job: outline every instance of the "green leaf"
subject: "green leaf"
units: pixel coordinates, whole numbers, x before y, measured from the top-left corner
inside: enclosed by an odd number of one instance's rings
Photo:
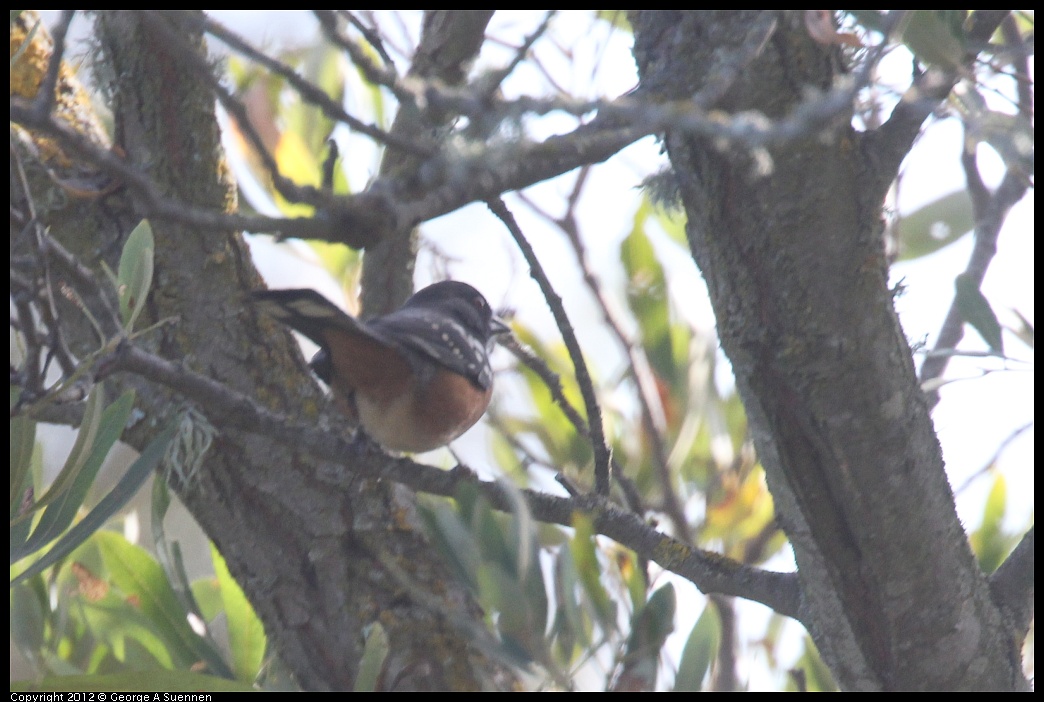
[[[197,588],[189,584],[179,542],[167,540],[164,518],[170,503],[170,495],[165,480],[154,480],[152,494],[152,524],[154,552],[183,610],[198,617],[205,622],[210,622],[223,610],[222,591],[216,577],[206,581],[211,587],[210,591],[203,587]],[[222,651],[207,632],[200,641],[199,652],[209,671],[213,674],[229,678],[235,677],[234,671],[224,659]],[[197,598],[197,591],[214,596],[208,602],[209,608],[205,611]]]
[[[640,652],[657,657],[668,636],[673,630],[673,622],[676,606],[676,594],[672,584],[668,583],[655,591],[644,606],[632,618],[632,629],[628,644],[628,652]]]
[[[1003,342],[999,320],[974,279],[968,273],[961,273],[955,278],[956,298],[957,307],[964,320],[975,328],[993,351],[1003,354]]]
[[[221,614],[222,609],[221,590],[220,585],[215,577],[207,577],[195,579],[191,585],[192,598],[197,604],[200,614],[204,621],[209,622]],[[231,678],[231,670],[228,674]]]
[[[41,579],[34,582],[20,584],[10,589],[10,638],[12,649],[16,646],[24,652],[31,652],[30,656],[44,647],[45,641],[45,629],[46,623],[45,612],[46,592],[40,592],[45,589]]]
[[[260,670],[266,647],[266,638],[263,626],[239,585],[232,577],[223,558],[212,543],[211,552],[216,576],[220,584],[221,596],[225,612],[234,671],[236,679],[249,683],[256,679]]]
[[[475,574],[481,562],[480,550],[477,538],[465,525],[462,519],[444,500],[429,502],[420,513],[425,522],[427,531],[434,547],[445,563],[451,567],[456,578],[461,582],[475,587]],[[462,499],[458,494],[458,502]]]
[[[614,686],[616,691],[641,691],[654,690],[660,652],[668,636],[673,629],[673,622],[676,605],[676,598],[673,586],[669,583],[655,591],[646,604],[632,616],[631,628],[622,669]]]
[[[552,625],[552,633],[566,662],[571,663],[578,648],[585,649],[589,647],[591,642],[591,632],[578,598],[578,577],[570,548],[561,548],[555,563],[554,575],[555,599],[557,606],[555,619]]]
[[[602,571],[597,558],[593,525],[590,518],[580,513],[575,513],[572,520],[575,534],[570,544],[570,548],[579,579],[585,593],[592,603],[598,620],[607,631],[615,630],[616,626],[616,606],[601,583]]]
[[[90,458],[102,419],[102,406],[104,402],[104,385],[99,383],[94,386],[88,398],[79,430],[72,449],[62,469],[43,497],[32,505],[30,509],[12,520],[12,524],[30,519],[33,512],[39,511],[64,495],[74,484],[81,470]],[[12,563],[28,554],[19,554],[11,553]]]
[[[1000,533],[1006,511],[1007,499],[1006,482],[1002,473],[998,472],[995,478],[985,504],[982,527]]]
[[[616,556],[616,562],[622,581],[626,588],[632,604],[632,612],[636,612],[645,606],[648,597],[649,587],[645,570],[638,565],[634,554],[629,551]]]
[[[496,624],[499,632],[506,645],[510,641],[509,650],[516,655],[521,655],[525,661],[532,661],[539,650],[537,647],[544,631],[544,621],[536,622],[522,582],[507,572],[497,563],[487,562],[480,565],[476,575],[480,597],[486,611],[497,614]]]
[[[141,612],[163,638],[178,668],[189,668],[203,658],[198,651],[199,639],[189,625],[185,613],[157,561],[143,549],[128,542],[121,535],[111,532],[99,531],[95,538],[112,581],[128,597],[133,597]]]
[[[644,222],[647,218],[647,204],[636,213],[634,228],[621,244],[620,258],[627,276],[627,301],[641,331],[642,344],[653,368],[661,378],[669,380],[675,378],[675,367],[670,329],[670,320],[665,273],[644,230]]]
[[[121,317],[125,330],[129,335],[133,330],[134,324],[144,307],[148,292],[151,286],[154,267],[154,255],[155,247],[153,233],[148,220],[142,220],[129,235],[122,251],[118,269],[117,286]]]
[[[28,519],[16,521],[21,515],[25,507],[29,505],[28,497],[31,496],[33,456],[36,448],[35,435],[36,423],[27,417],[20,416],[10,419],[10,437],[11,441],[10,454],[11,488],[10,516],[11,526],[9,531],[10,541],[10,551],[12,555],[23,550],[32,526],[32,521]]]
[[[485,499],[479,499],[472,503],[469,516],[464,525],[477,543],[481,562],[494,562],[514,577],[523,577],[517,567],[519,556],[515,539],[508,532],[506,521],[494,513]],[[463,513],[460,520],[464,521]]]
[[[81,609],[85,623],[96,640],[97,645],[86,672],[97,672],[110,664],[110,656],[127,668],[171,669],[175,667],[171,649],[152,622],[135,607],[132,600],[123,598],[111,590],[96,602],[96,595],[81,597]],[[102,581],[92,573],[85,573],[82,569],[78,577],[85,582]]]
[[[379,622],[373,622],[366,633],[364,649],[355,682],[354,692],[376,692],[384,662],[390,649],[390,643],[386,632]]]
[[[899,260],[910,260],[928,255],[952,243],[966,234],[974,228],[974,215],[971,200],[966,190],[960,190],[943,196],[902,217],[899,224],[900,247]]]
[[[982,525],[970,535],[971,545],[979,561],[981,569],[986,573],[993,573],[1005,559],[1014,546],[1015,539],[1006,535],[1002,529],[1007,505],[1007,494],[1006,483],[1003,473],[997,472],[984,506]]]
[[[59,537],[69,526],[82,506],[89,490],[93,484],[100,468],[123,431],[134,405],[135,391],[129,390],[103,411],[92,449],[75,479],[67,490],[45,509],[31,537],[17,554],[13,552],[11,558],[21,558],[44,547],[49,542]]]
[[[301,72],[302,76],[337,103],[341,103],[344,98],[346,79],[346,71],[351,70],[342,50],[338,47],[326,42],[317,42],[304,51]],[[318,152],[325,148],[325,142],[336,124],[322,111],[300,101],[295,101],[285,111],[283,117],[289,129],[298,132],[305,138],[313,152]]]
[[[957,70],[962,68],[966,52],[965,45],[966,37],[962,27],[967,11],[959,10],[911,10],[905,16],[905,21],[900,29],[902,40],[913,53],[924,63],[948,70]]]
[[[807,691],[837,691],[838,687],[829,668],[823,661],[811,638],[806,635],[804,642],[805,647],[804,652],[794,667],[803,671]],[[791,686],[787,689],[795,690],[795,687]]]
[[[36,422],[26,416],[16,416],[11,419],[9,424],[10,438],[10,502],[12,519],[18,516],[29,477],[35,443],[35,436]]]
[[[72,551],[100,528],[110,517],[123,508],[137,492],[162,459],[170,442],[176,433],[177,426],[175,422],[153,439],[116,485],[87,516],[61,537],[48,553],[11,581],[12,586],[52,565]]]
[[[701,690],[703,680],[720,647],[721,627],[720,619],[715,607],[708,605],[703,611],[693,628],[683,650],[674,685],[674,692],[697,692]]]
[[[484,533],[494,532],[501,537],[498,541],[498,548],[504,557],[504,567],[517,578],[522,579],[531,574],[536,564],[537,555],[535,525],[529,506],[518,487],[509,480],[499,480],[498,483],[511,505],[508,516],[497,514],[489,509],[488,520],[497,520],[497,526],[489,524],[484,525]]]
[[[652,207],[650,214],[653,219],[673,242],[679,246],[679,253],[687,253],[689,245],[686,229],[687,221],[684,211],[679,208],[673,209],[658,207]]]

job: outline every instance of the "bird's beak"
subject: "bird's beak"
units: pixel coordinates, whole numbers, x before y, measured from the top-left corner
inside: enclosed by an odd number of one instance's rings
[[[490,318],[489,331],[490,339],[504,335],[510,335],[512,331],[508,324],[496,316]]]

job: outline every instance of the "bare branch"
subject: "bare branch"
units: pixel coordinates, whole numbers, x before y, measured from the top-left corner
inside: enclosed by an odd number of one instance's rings
[[[59,78],[61,64],[64,59],[65,40],[68,29],[75,14],[75,10],[64,10],[58,22],[51,33],[53,44],[53,52],[49,60],[47,71],[40,85],[34,108],[40,116],[49,115],[53,110],[56,98],[55,92]]]
[[[1015,629],[1021,636],[1025,634],[1032,620],[1034,611],[1034,527],[1031,527],[1014,550],[990,578],[990,586],[993,597],[997,603],[1009,616]]]
[[[361,47],[349,37],[340,31],[337,20],[337,14],[348,14],[316,10],[314,12],[327,39],[333,44],[345,50],[370,83],[388,88],[401,103],[415,105],[415,96],[399,84],[400,79],[386,53],[382,57],[388,66],[383,68],[375,64]],[[365,29],[364,36],[377,37],[376,33]],[[352,26],[361,27],[356,19]],[[370,44],[374,45],[374,40],[369,38]],[[349,14],[349,21],[355,20]]]
[[[471,470],[448,471],[385,455],[369,442],[350,441],[342,432],[311,423],[298,423],[265,408],[252,399],[202,375],[124,342],[118,346],[114,354],[99,364],[99,377],[121,371],[134,373],[165,386],[198,403],[210,418],[222,417],[219,424],[263,435],[291,447],[305,447],[314,455],[340,465],[351,456],[351,470],[325,477],[335,484],[351,481],[359,476],[392,480],[423,492],[454,498],[463,482],[473,483],[496,510],[514,511],[512,496],[497,482],[477,480]],[[767,571],[738,563],[720,555],[690,547],[649,527],[639,516],[626,512],[598,496],[587,494],[579,500],[554,496],[531,490],[520,490],[537,520],[571,526],[577,510],[591,515],[596,531],[687,579],[703,591],[731,595],[759,602],[786,616],[801,619],[796,574]]]
[[[966,276],[977,285],[981,285],[989,266],[997,253],[997,239],[1009,211],[1025,194],[1027,186],[1024,175],[1010,168],[995,192],[989,193],[979,174],[974,151],[966,148],[961,160],[964,167],[975,214],[974,245],[972,253],[962,275]],[[958,307],[955,296],[938,335],[933,351],[937,352],[926,357],[922,365],[920,379],[922,385],[942,375],[951,356],[940,351],[956,348],[964,334],[964,319]],[[927,395],[932,408],[940,401],[938,390],[934,390]]]
[[[73,156],[81,158],[120,180],[139,198],[144,215],[206,230],[242,230],[256,232],[279,233],[282,237],[339,241],[357,248],[365,245],[376,226],[372,221],[380,219],[385,207],[382,198],[364,194],[354,196],[348,206],[339,204],[332,210],[309,217],[286,218],[232,214],[192,207],[177,199],[164,197],[149,178],[111,151],[102,148],[64,122],[51,117],[36,118],[30,102],[21,98],[11,97],[10,120],[54,138]]]
[[[297,91],[305,101],[316,106],[330,119],[343,122],[355,130],[372,138],[381,143],[411,152],[431,155],[433,151],[431,146],[418,143],[387,132],[374,125],[366,123],[350,115],[317,86],[302,78],[292,68],[256,49],[237,35],[220,24],[208,18],[203,18],[203,25],[207,32],[240,53],[285,79],[289,85]]]
[[[629,362],[628,373],[635,382],[643,425],[652,448],[653,460],[663,496],[663,509],[670,520],[678,537],[686,543],[692,543],[691,530],[684,513],[684,508],[673,486],[663,434],[665,427],[663,413],[657,404],[658,400],[648,359],[634,345],[624,332],[622,324],[604,292],[600,282],[590,267],[575,215],[575,208],[588,170],[584,168],[581,173],[568,200],[567,212],[561,217],[552,217],[533,204],[523,193],[518,194],[533,210],[550,221],[564,233],[572,246],[585,282],[602,311],[603,318],[617,339]]]
[[[886,122],[878,129],[863,136],[863,147],[875,172],[867,178],[874,192],[868,195],[868,201],[880,202],[919,132],[924,121],[948,94],[960,77],[957,73],[932,67],[918,76],[896,106]],[[985,43],[1011,10],[979,10],[972,16],[973,25],[967,35],[970,44]],[[904,11],[891,11],[889,15],[889,31],[898,24],[898,19]],[[966,57],[969,64],[974,60],[974,54]],[[890,40],[885,35],[882,46]]]
[[[555,319],[575,368],[577,380],[583,395],[588,416],[595,464],[595,480],[597,493],[603,497],[608,497],[612,479],[610,452],[605,440],[601,411],[589,372],[577,339],[563,307],[561,298],[556,294],[543,270],[542,266],[511,213],[501,199],[486,202],[492,212],[504,223],[517,243],[530,267],[531,275],[540,287]]]
[[[367,41],[371,45],[388,67],[394,69],[394,62],[384,46],[383,40],[379,33],[372,28],[367,26],[349,11],[341,11],[341,14],[347,18],[349,23],[359,31]],[[317,17],[322,11],[316,11]]]

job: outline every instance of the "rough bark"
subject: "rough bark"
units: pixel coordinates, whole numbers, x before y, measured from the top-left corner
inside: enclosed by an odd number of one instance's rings
[[[1013,689],[1023,683],[1018,654],[959,524],[925,398],[919,389],[909,348],[893,308],[881,238],[881,201],[872,199],[879,178],[846,111],[800,138],[770,143],[762,153],[682,133],[669,133],[665,142],[688,217],[687,232],[692,253],[708,283],[723,349],[730,358],[780,518],[796,554],[810,632],[841,687],[850,690]],[[805,31],[800,14],[751,12],[647,12],[632,14],[642,84],[662,99],[683,99],[725,75],[736,75],[714,107],[731,115],[754,110],[772,119],[782,118],[809,96],[830,90],[841,68],[834,48],[816,44]]]
[[[473,647],[457,621],[482,618],[477,606],[442,566],[420,532],[411,505],[391,483],[345,479],[353,464],[396,460],[365,450],[336,466],[263,436],[233,428],[233,417],[206,416],[219,432],[201,467],[177,493],[219,549],[260,616],[275,650],[303,687],[318,690],[352,689],[367,626],[380,621],[391,644],[379,685],[398,690],[511,688],[514,678],[498,661]],[[261,283],[240,233],[182,226],[170,221],[155,221],[155,275],[147,312],[150,319],[175,321],[134,342],[238,390],[260,398],[271,409],[315,422],[324,422],[325,400],[303,366],[292,338],[269,321],[257,319],[243,295]],[[147,176],[159,192],[189,205],[221,212],[234,210],[237,199],[223,160],[211,89],[192,63],[206,59],[198,15],[191,12],[165,15],[112,11],[95,16],[100,65],[112,101],[117,143],[128,163]],[[124,237],[139,218],[127,190],[110,197],[107,227],[101,235],[76,217],[50,216],[51,234],[97,268],[104,259],[113,268]],[[123,438],[141,447],[176,413],[184,400],[160,387],[123,376],[139,388],[139,405],[147,418]],[[85,326],[74,342],[80,351],[92,350],[97,341]],[[424,603],[409,595],[410,587],[429,594]]]

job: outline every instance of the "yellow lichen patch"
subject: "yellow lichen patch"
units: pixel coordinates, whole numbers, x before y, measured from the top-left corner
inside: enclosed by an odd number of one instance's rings
[[[10,66],[10,90],[12,95],[18,95],[28,98],[34,98],[47,67],[53,48],[49,36],[40,28],[29,38],[33,28],[39,20],[34,14],[24,13],[11,27],[10,42],[10,58],[14,58],[15,54],[20,52],[19,59]]]
[[[40,23],[38,15],[30,11],[23,11],[11,25],[10,38],[10,55],[13,60],[10,67],[10,95],[34,100],[46,73],[53,51],[53,43],[47,31]],[[76,131],[100,146],[108,146],[109,139],[95,118],[88,94],[77,79],[75,72],[64,60],[60,67],[54,95],[54,103],[51,109],[53,116],[65,122]],[[45,163],[57,169],[68,169],[74,163],[64,155],[53,139],[33,133],[33,138]]]

